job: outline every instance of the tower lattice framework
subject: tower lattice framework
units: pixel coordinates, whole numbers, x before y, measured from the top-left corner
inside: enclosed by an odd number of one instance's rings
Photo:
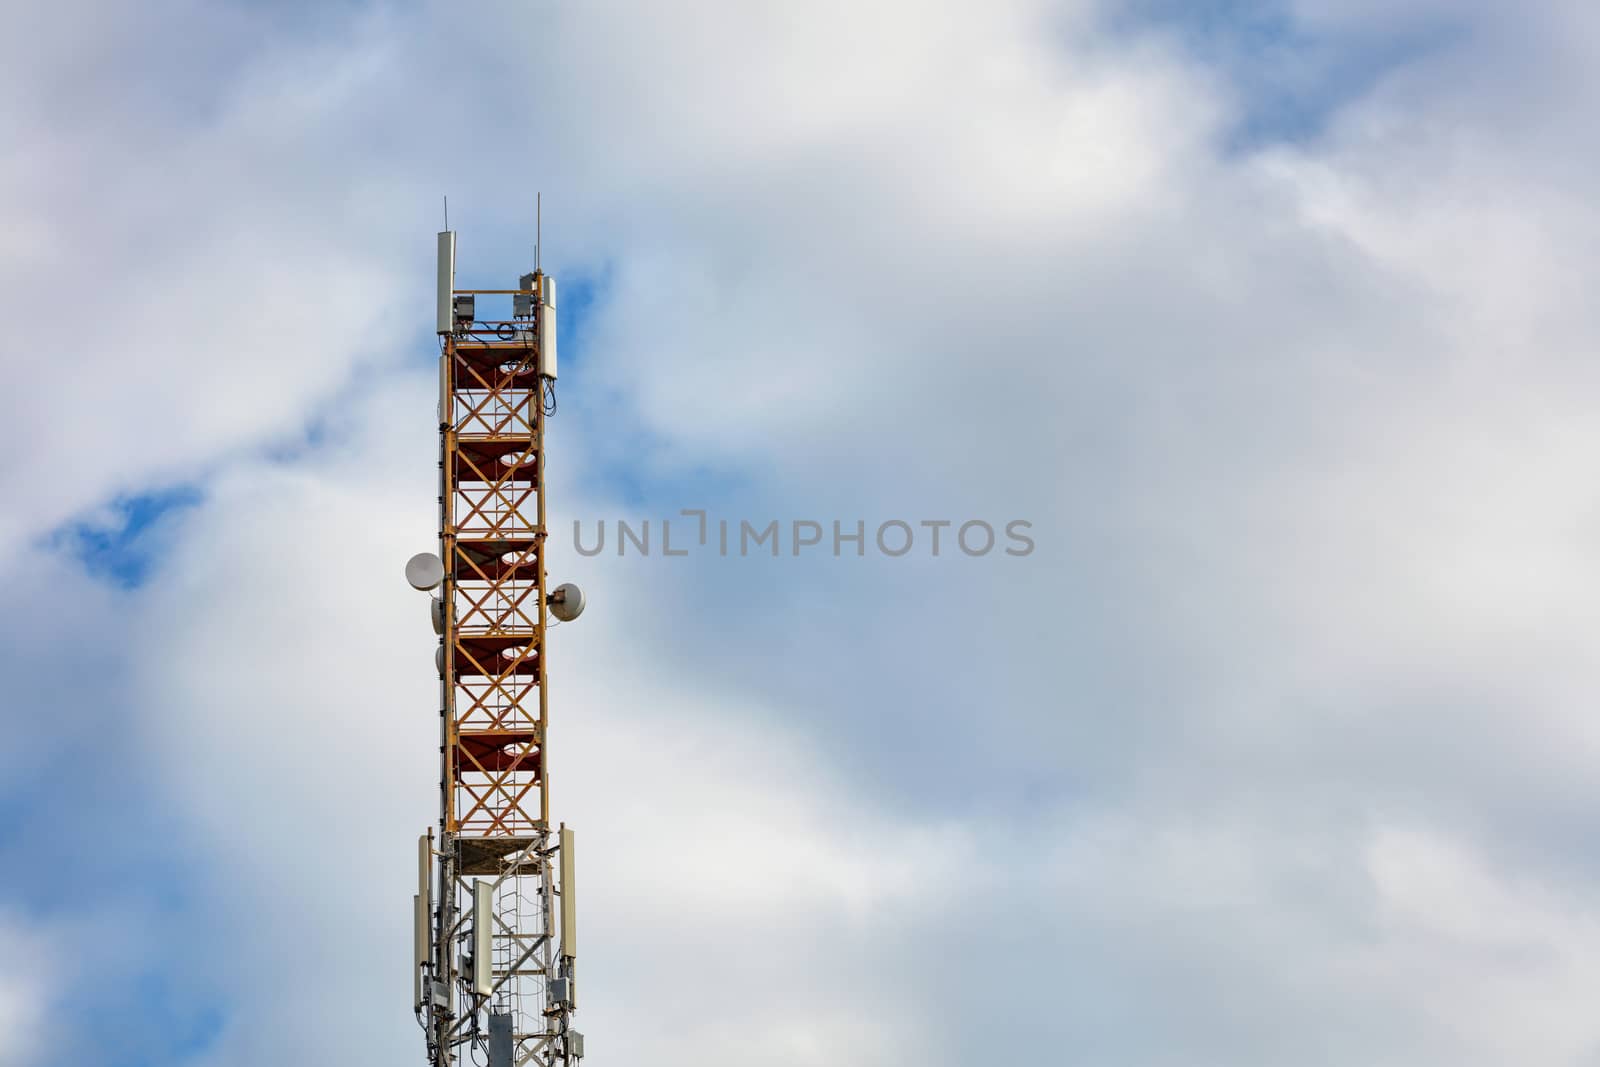
[[[545,428],[555,381],[554,282],[540,271],[524,276],[516,290],[455,290],[455,234],[440,233],[439,554],[445,573],[433,606],[441,698],[440,821],[422,840],[416,914],[417,1013],[427,1035],[429,1062],[444,1067],[466,1062],[496,1066],[569,1064],[582,1056],[582,1038],[569,1026],[575,1003],[575,938],[571,832],[550,823],[547,652],[549,613],[546,575]],[[478,302],[510,303],[510,318],[483,320],[474,315]]]

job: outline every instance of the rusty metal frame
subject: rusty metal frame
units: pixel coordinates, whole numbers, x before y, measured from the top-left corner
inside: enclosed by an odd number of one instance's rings
[[[447,832],[465,837],[528,836],[548,829],[544,632],[546,627],[545,516],[542,476],[545,415],[535,333],[526,321],[475,322],[444,340],[447,371],[442,418],[443,516],[446,571],[445,668],[452,693],[443,766]],[[497,553],[505,543],[528,545],[510,565]]]

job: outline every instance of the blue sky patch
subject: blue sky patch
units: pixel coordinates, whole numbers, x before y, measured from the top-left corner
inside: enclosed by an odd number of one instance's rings
[[[65,524],[47,537],[47,544],[78,559],[90,573],[126,588],[134,588],[142,584],[151,566],[159,540],[154,531],[184,511],[200,503],[204,496],[196,486],[178,486],[118,497],[95,516]]]
[[[1116,24],[1135,31],[1152,27],[1174,34],[1183,48],[1232,85],[1241,111],[1226,138],[1227,151],[1237,154],[1279,142],[1302,143],[1322,135],[1341,109],[1366,95],[1396,71],[1457,41],[1463,28],[1447,19],[1396,18],[1391,24],[1361,28],[1312,27],[1297,19],[1282,0],[1136,0]]]

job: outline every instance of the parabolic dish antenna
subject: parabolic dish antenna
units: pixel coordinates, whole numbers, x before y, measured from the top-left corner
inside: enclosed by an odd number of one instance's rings
[[[548,601],[551,613],[562,622],[572,621],[582,614],[586,604],[584,596],[580,588],[572,583],[564,583],[556,588],[549,596]]]
[[[420,591],[428,591],[438,587],[442,583],[445,573],[443,563],[436,554],[424,552],[414,556],[405,564],[405,578],[413,588]]]

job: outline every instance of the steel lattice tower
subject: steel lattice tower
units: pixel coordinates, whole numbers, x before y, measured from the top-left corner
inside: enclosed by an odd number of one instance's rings
[[[455,233],[439,233],[438,329],[441,345],[439,393],[439,556],[412,560],[430,572],[412,584],[440,590],[433,604],[441,698],[440,822],[419,841],[419,889],[416,899],[416,1004],[432,1064],[568,1065],[582,1056],[582,1036],[569,1028],[575,1001],[575,942],[572,833],[550,823],[547,645],[549,615],[573,618],[583,606],[576,587],[546,590],[545,425],[552,408],[556,369],[554,280],[539,270],[524,276],[516,290],[455,290]],[[510,318],[480,321],[474,315],[479,300],[510,303]]]

